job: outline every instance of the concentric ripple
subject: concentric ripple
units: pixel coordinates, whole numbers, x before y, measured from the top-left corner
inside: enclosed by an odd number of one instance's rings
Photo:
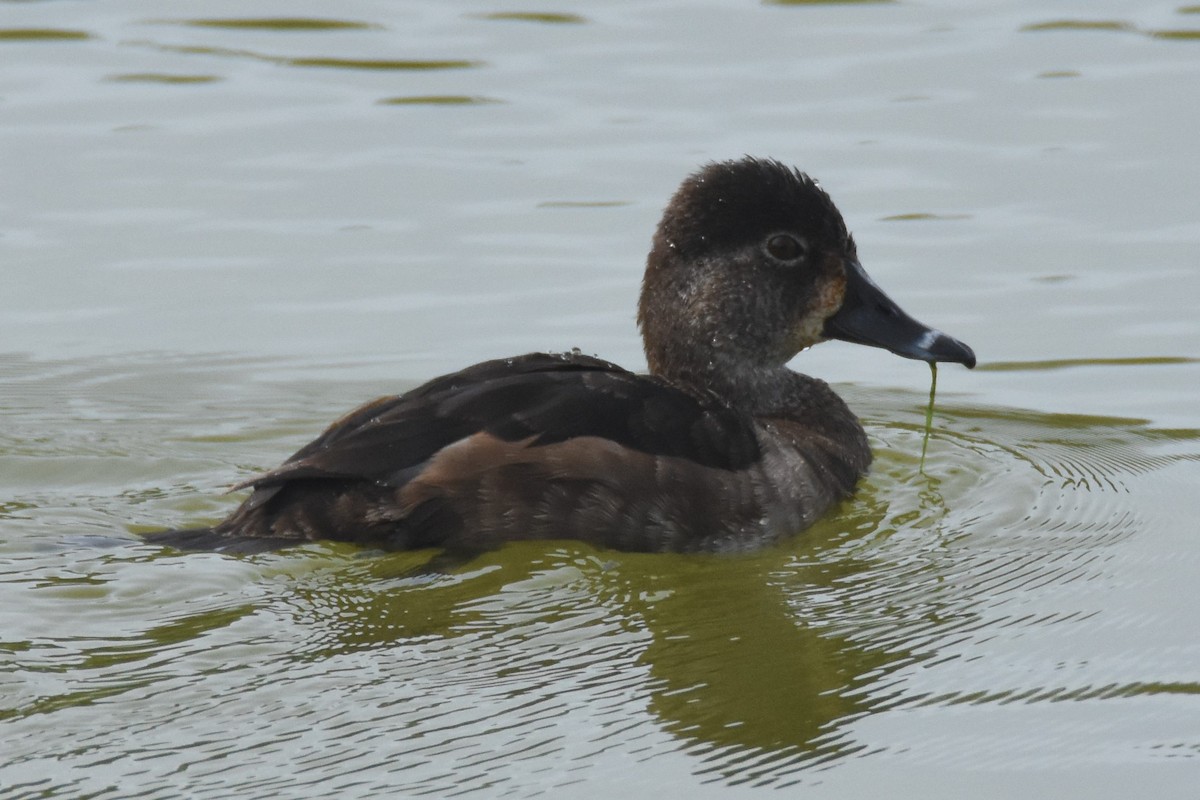
[[[920,471],[924,397],[842,389],[866,420],[877,460],[857,494],[817,526],[769,551],[735,556],[632,554],[596,550],[574,543],[523,542],[463,563],[428,562],[432,553],[379,554],[326,544],[255,558],[173,554],[142,545],[128,527],[220,516],[234,501],[217,493],[229,475],[264,466],[337,413],[347,388],[240,381],[238,365],[217,359],[152,365],[8,363],[10,423],[0,438],[0,464],[21,475],[0,507],[6,565],[0,578],[6,776],[17,797],[100,795],[112,781],[134,781],[143,797],[171,797],[185,772],[201,796],[288,796],[316,783],[358,796],[533,795],[576,790],[632,761],[729,787],[805,785],[852,761],[897,755],[932,768],[951,766],[963,747],[945,748],[946,724],[996,708],[1028,707],[1040,725],[1005,731],[996,715],[954,734],[1007,764],[1035,764],[1051,749],[1062,763],[1090,764],[1091,751],[1062,747],[1082,715],[1112,703],[1147,704],[1198,693],[1187,646],[1142,664],[1128,654],[1164,612],[1136,601],[1189,553],[1147,544],[1170,532],[1157,501],[1197,457],[1197,431],[1155,428],[1144,421],[1018,411],[939,401],[924,473]],[[1155,709],[1165,734],[1149,759],[1200,750],[1184,716]],[[58,484],[36,470],[38,453],[58,459]],[[72,731],[70,748],[46,748],[49,728]],[[214,405],[211,385],[237,386],[236,396]]]

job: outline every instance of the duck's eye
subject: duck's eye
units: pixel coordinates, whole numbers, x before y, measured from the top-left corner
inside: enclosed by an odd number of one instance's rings
[[[806,247],[803,242],[788,234],[777,234],[770,237],[766,243],[767,252],[774,258],[781,261],[790,262],[802,258],[806,252]]]

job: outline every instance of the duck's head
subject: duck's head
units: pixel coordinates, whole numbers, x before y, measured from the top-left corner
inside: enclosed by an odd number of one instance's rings
[[[651,372],[669,377],[705,380],[706,375],[779,368],[801,350],[831,337],[884,348],[899,355],[931,362],[956,362],[973,368],[976,358],[968,346],[909,317],[871,280],[858,262],[854,241],[833,201],[813,179],[776,161],[749,158],[709,164],[685,180],[668,205],[656,232],[643,283],[638,316]]]

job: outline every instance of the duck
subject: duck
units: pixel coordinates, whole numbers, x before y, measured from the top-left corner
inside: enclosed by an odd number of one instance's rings
[[[373,400],[342,417],[279,466],[233,486],[251,493],[227,518],[211,526],[153,532],[146,540],[178,549],[253,554],[326,539],[388,550],[439,549],[444,552],[476,553],[515,540],[578,540],[614,550],[658,552],[726,552],[759,548],[803,531],[854,490],[871,464],[871,450],[862,423],[826,382],[794,371],[787,365],[799,352],[831,338],[883,349],[905,358],[976,366],[971,347],[908,316],[865,272],[842,214],[816,179],[779,161],[750,157],[708,163],[686,178],[666,206],[651,243],[636,313],[649,371],[642,375],[582,352],[535,353],[488,361],[429,381],[405,393]]]

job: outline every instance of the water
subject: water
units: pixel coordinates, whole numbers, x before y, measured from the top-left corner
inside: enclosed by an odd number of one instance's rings
[[[1199,457],[1197,413],[1200,171],[1191,134],[1200,123],[1200,18],[1190,6],[996,4],[596,5],[552,8],[364,3],[245,5],[45,2],[0,4],[0,779],[3,797],[537,796],[745,797],[799,785],[817,797],[861,797],[886,785],[895,797],[1193,797],[1200,771],[1200,627],[1195,623]],[[816,174],[845,212],[868,270],[909,311],[975,347],[978,370],[943,369],[924,472],[919,470],[928,379],[924,366],[867,349],[831,343],[799,356],[794,366],[833,381],[867,424],[877,461],[857,495],[809,532],[763,553],[727,558],[611,553],[568,542],[516,544],[436,578],[413,573],[428,554],[375,554],[327,544],[253,558],[174,554],[140,544],[137,532],[218,518],[238,501],[222,488],[283,458],[356,403],[487,357],[576,346],[633,367],[643,364],[632,316],[648,236],[670,191],[699,162],[749,153],[779,157]]]

